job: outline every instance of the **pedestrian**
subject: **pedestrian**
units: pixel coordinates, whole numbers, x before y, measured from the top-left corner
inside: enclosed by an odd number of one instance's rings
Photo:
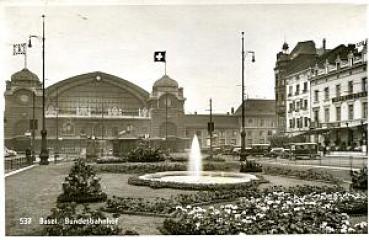
[[[26,153],[26,157],[27,163],[32,164],[32,153],[30,149],[28,147],[25,152]]]

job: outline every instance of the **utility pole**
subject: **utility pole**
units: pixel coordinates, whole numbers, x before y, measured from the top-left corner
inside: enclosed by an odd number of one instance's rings
[[[56,164],[59,156],[59,115],[58,117],[59,113],[59,89],[57,88],[56,105],[56,143],[54,159],[54,163]]]
[[[241,144],[240,161],[245,162],[243,161],[247,161],[246,151],[245,146],[245,139],[246,135],[245,128],[245,111],[244,96],[245,92],[244,85],[244,68],[245,60],[244,41],[244,32],[242,32],[242,75],[242,100],[241,106],[242,106],[241,125]]]

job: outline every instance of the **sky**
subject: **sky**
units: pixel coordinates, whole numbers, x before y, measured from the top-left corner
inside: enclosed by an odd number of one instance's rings
[[[245,49],[255,51],[256,55],[256,63],[251,63],[251,56],[246,55],[245,82],[246,91],[249,98],[257,98],[274,99],[274,68],[277,54],[285,40],[289,45],[291,51],[298,41],[314,40],[317,47],[321,47],[323,37],[327,42],[327,48],[333,48],[340,44],[357,43],[367,37],[367,6],[358,4],[266,4],[166,5],[162,4],[147,5],[56,5],[51,0],[44,5],[32,6],[21,4],[4,6],[2,12],[1,31],[4,35],[0,40],[3,51],[0,75],[3,84],[15,72],[24,68],[24,56],[12,56],[12,44],[26,42],[29,35],[42,35],[42,14],[46,14],[46,86],[76,75],[96,71],[100,71],[118,76],[135,84],[150,92],[155,81],[164,74],[164,64],[153,62],[153,51],[167,50],[167,74],[178,82],[184,89],[186,113],[207,113],[209,98],[213,98],[213,111],[217,113],[229,112],[232,106],[237,108],[241,101],[241,32],[245,31]],[[33,47],[27,50],[28,68],[42,79],[41,41],[33,38]]]

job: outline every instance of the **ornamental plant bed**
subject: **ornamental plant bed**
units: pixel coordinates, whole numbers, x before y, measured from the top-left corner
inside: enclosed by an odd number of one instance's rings
[[[313,169],[301,170],[287,168],[283,167],[273,166],[263,166],[263,171],[265,174],[282,176],[293,177],[303,180],[309,180],[325,182],[330,182],[337,183],[341,182],[340,180],[329,173],[325,171],[317,171]]]
[[[337,210],[337,204],[341,201],[350,201],[351,198],[362,200],[368,197],[360,193],[348,193],[334,192],[329,194],[324,192],[307,194],[300,196],[286,192],[262,192],[255,195],[241,198],[234,204],[222,205],[216,208],[212,206],[206,209],[200,207],[186,206],[187,207],[179,206],[176,209],[175,218],[166,219],[160,229],[165,234],[214,234],[218,235],[225,234],[315,234],[338,233],[367,233],[367,223],[365,222],[352,226],[348,214]]]
[[[93,168],[98,172],[124,173],[131,174],[140,174],[157,172],[172,171],[187,171],[187,163],[183,163],[175,162],[177,163],[169,162],[159,162],[157,163],[130,163],[108,164],[100,164],[92,165]],[[219,170],[224,171],[228,171],[231,169],[230,165],[221,163],[203,163],[203,167],[205,171],[214,171]]]
[[[338,187],[324,186],[320,187],[316,186],[309,186],[307,185],[287,188],[280,186],[271,187],[263,190],[258,190],[256,185],[255,185],[247,189],[236,189],[231,191],[227,190],[207,191],[201,191],[189,194],[178,194],[167,199],[165,198],[156,198],[151,200],[147,200],[143,198],[125,198],[113,196],[113,197],[107,199],[104,209],[110,212],[121,213],[130,213],[134,214],[137,213],[141,214],[146,213],[153,213],[161,215],[172,214],[175,210],[177,206],[185,206],[189,205],[193,206],[202,205],[207,205],[217,203],[233,201],[241,197],[251,198],[262,197],[270,193],[277,192],[285,192],[297,196],[303,196],[310,193],[323,194],[335,193],[340,192],[345,193],[342,187]]]

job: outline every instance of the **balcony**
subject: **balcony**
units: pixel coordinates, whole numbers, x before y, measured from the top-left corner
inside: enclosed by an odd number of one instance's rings
[[[344,101],[349,100],[357,99],[363,97],[367,97],[367,91],[363,91],[363,92],[354,93],[343,96],[340,96],[332,98],[332,103]]]

